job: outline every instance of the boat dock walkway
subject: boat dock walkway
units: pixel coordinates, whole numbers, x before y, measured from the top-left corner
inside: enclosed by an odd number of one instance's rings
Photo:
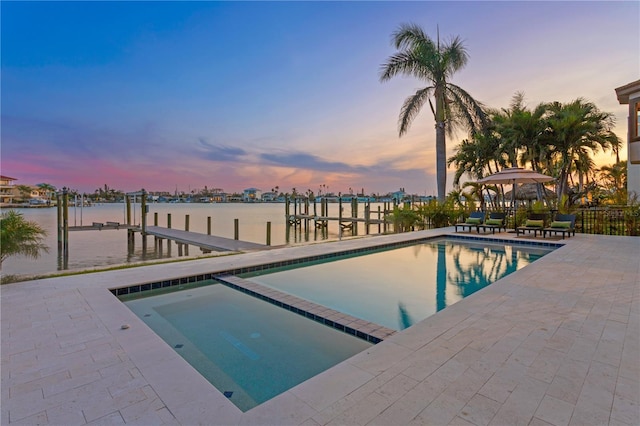
[[[238,240],[205,234],[155,226],[146,226],[146,234],[159,238],[171,240],[181,244],[196,246],[204,250],[227,251],[243,251],[264,250],[272,248],[267,245]]]
[[[141,226],[137,225],[130,225],[124,224],[117,222],[111,222],[107,221],[106,223],[98,222],[94,222],[90,225],[69,226],[68,229],[70,231],[75,231],[98,230],[115,230],[124,229],[139,230]]]
[[[327,228],[330,221],[337,221],[342,229],[354,229],[356,223],[364,223],[368,235],[370,225],[384,225],[386,227],[390,222],[384,219],[372,219],[368,217],[363,218],[346,216],[340,217],[321,216],[300,214],[288,215],[288,220],[289,224],[300,224],[304,221],[314,221],[316,228]]]

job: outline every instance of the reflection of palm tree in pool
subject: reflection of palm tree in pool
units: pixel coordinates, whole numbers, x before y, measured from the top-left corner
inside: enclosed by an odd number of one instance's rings
[[[436,281],[437,285],[436,292],[436,310],[439,311],[446,307],[446,294],[447,276],[446,253],[446,248],[445,244],[437,244],[437,266]]]
[[[460,296],[465,297],[481,289],[504,276],[518,270],[519,259],[530,259],[528,254],[519,254],[518,250],[511,248],[510,256],[505,248],[471,247],[459,245],[441,243],[431,247],[437,251],[436,290],[436,310],[440,311],[447,306],[447,287],[448,283],[459,288],[457,292]],[[453,261],[454,269],[450,273],[447,269],[447,249]]]
[[[452,254],[453,261],[455,268],[452,274],[447,276],[447,280],[458,287],[458,292],[462,297],[466,297],[471,294],[487,286],[487,285],[516,270],[518,265],[518,257],[517,250],[512,250],[511,256],[507,256],[506,250],[501,249],[479,248],[473,248],[458,246]],[[470,254],[474,257],[473,262],[463,265],[462,258],[468,259]]]
[[[409,327],[414,324],[414,321],[410,315],[404,303],[400,302],[398,302],[399,319],[400,329],[405,329]]]

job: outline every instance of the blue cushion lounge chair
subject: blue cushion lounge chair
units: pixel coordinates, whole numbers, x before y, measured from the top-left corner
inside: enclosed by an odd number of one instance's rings
[[[556,235],[561,232],[563,240],[565,238],[565,234],[569,236],[574,235],[575,237],[575,225],[576,215],[572,214],[556,214],[554,221],[549,225],[551,226],[543,228],[543,237],[547,238],[546,237],[547,233]]]
[[[471,233],[472,228],[476,227],[476,232],[478,232],[478,226],[484,223],[485,213],[480,211],[476,211],[471,213],[469,218],[464,222],[457,223],[453,226],[455,226],[455,231],[458,232],[458,227],[462,227],[463,232],[467,227],[469,230]]]
[[[533,232],[536,238],[539,231],[542,237],[544,234],[545,222],[547,214],[533,213],[529,215],[527,220],[523,226],[516,227],[516,233],[518,237],[521,234],[529,233]]]
[[[482,224],[478,225],[478,233],[482,229],[484,233],[490,230],[494,235],[496,228],[499,232],[503,227],[506,233],[506,214],[499,212],[492,212],[487,220]]]

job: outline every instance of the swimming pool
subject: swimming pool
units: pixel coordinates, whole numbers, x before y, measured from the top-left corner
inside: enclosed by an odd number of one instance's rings
[[[368,342],[305,318],[220,284],[211,281],[183,286],[181,291],[166,292],[149,297],[137,298],[125,297],[124,303],[156,333],[241,410],[245,411],[279,394],[371,346]]]
[[[396,330],[404,329],[521,268],[552,251],[553,247],[495,243],[488,240],[464,240],[445,238],[439,238],[404,247],[383,250],[363,256],[344,256],[301,265],[295,265],[244,274],[240,276],[258,284],[279,290],[359,318]]]
[[[422,240],[277,262],[120,288],[111,290],[152,329],[237,406],[245,411],[281,393],[378,342],[398,330],[408,327],[512,272],[516,271],[555,249],[559,245],[517,244],[485,239],[431,238]]]

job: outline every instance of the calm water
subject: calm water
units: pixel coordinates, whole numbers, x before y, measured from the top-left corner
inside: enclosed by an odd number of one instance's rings
[[[124,302],[137,315],[209,381],[241,409],[245,411],[281,393],[371,346],[369,343],[220,284],[206,286]]]
[[[300,228],[291,228],[288,236],[285,214],[285,205],[281,203],[247,204],[239,203],[206,204],[149,204],[148,224],[153,225],[154,213],[158,213],[158,226],[165,227],[167,223],[167,215],[171,214],[172,229],[184,229],[185,216],[189,215],[189,231],[207,233],[207,217],[212,217],[212,235],[234,238],[234,219],[239,219],[239,239],[265,245],[267,222],[271,222],[271,242],[272,246],[339,238],[337,222],[331,223],[328,230],[324,232],[313,229],[313,223],[306,233]],[[143,252],[141,236],[137,234],[133,250],[128,250],[126,229],[95,231],[75,231],[69,233],[69,256],[68,269],[73,270],[147,261],[157,259],[178,257],[177,245],[173,244],[172,251],[167,250],[166,243],[162,253],[155,251],[152,237],[148,238],[148,248]],[[62,269],[57,254],[57,208],[28,208],[17,210],[27,219],[37,222],[49,232],[45,242],[51,250],[36,260],[19,257],[10,257],[2,263],[2,275],[45,274]],[[69,209],[69,225],[90,225],[94,222],[126,222],[125,204],[104,204],[90,207]],[[141,209],[138,203],[132,207],[133,222],[138,225],[141,221]],[[198,247],[189,247],[189,257],[203,256]],[[338,204],[329,204],[329,216],[338,216]],[[351,215],[349,203],[344,203],[343,216]],[[359,224],[359,233],[364,234],[364,224]],[[377,226],[371,226],[371,233],[377,233]],[[361,204],[359,216],[363,217],[363,208]],[[379,205],[372,205],[372,212]]]
[[[397,330],[403,329],[437,312],[509,274],[527,265],[551,251],[550,248],[525,245],[505,245],[486,242],[463,242],[459,240],[440,239],[406,247],[300,267],[284,268],[277,272],[267,273],[259,272],[242,276],[250,280],[302,298],[353,316]]]

